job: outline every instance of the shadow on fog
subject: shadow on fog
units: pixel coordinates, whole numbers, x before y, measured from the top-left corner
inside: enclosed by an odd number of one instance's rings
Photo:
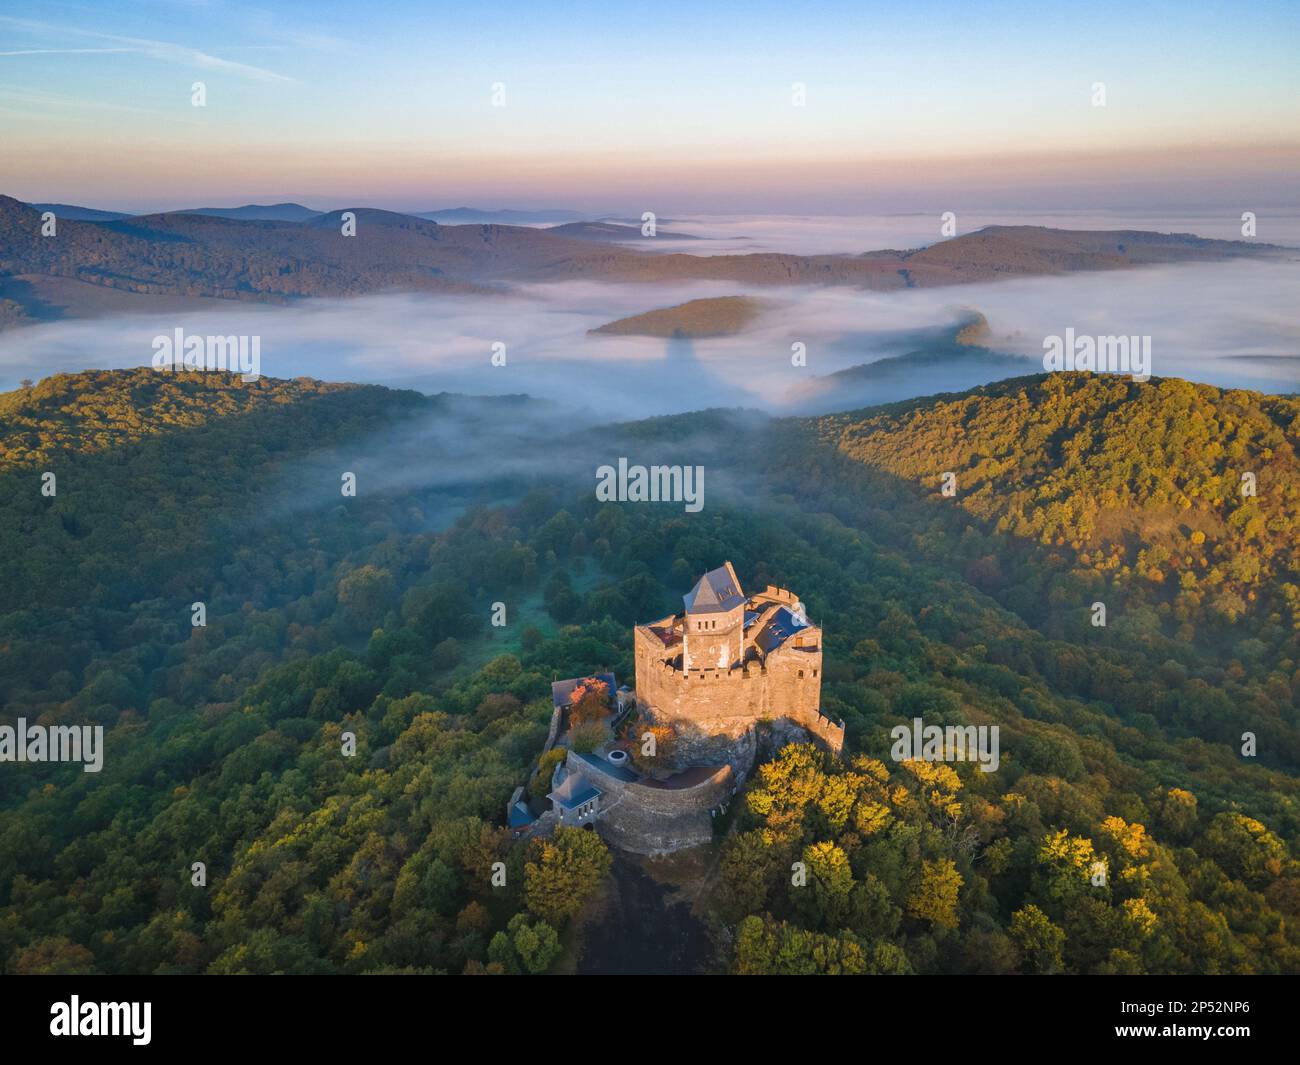
[[[0,332],[0,390],[59,372],[148,365],[154,338],[182,327],[188,334],[260,336],[264,375],[375,383],[424,391],[492,395],[526,394],[597,413],[607,421],[643,418],[716,406],[760,408],[776,413],[829,411],[961,389],[1041,369],[1043,338],[1073,328],[1080,334],[1151,335],[1154,375],[1270,392],[1290,392],[1300,387],[1300,321],[1294,302],[1300,262],[1233,262],[1009,280],[940,289],[873,292],[840,287],[770,288],[714,283],[628,284],[580,282],[525,286],[498,296],[388,294],[272,307],[237,303],[37,324]],[[766,309],[743,333],[698,340],[592,335],[591,331],[614,320],[698,297],[750,295]],[[989,351],[1026,362],[1009,363],[970,354],[883,364],[928,349],[973,310],[983,313],[990,325]],[[806,345],[806,366],[792,365],[791,344]],[[814,403],[806,393],[813,379],[829,380]],[[495,345],[506,345],[506,366],[492,364]],[[877,370],[841,378],[832,375],[879,363]]]

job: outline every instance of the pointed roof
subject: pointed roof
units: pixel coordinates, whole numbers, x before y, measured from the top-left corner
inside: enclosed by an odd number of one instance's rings
[[[726,613],[745,602],[738,578],[731,563],[727,561],[723,566],[708,572],[702,576],[690,593],[683,597],[686,613]]]
[[[574,809],[586,802],[600,797],[602,792],[590,784],[584,777],[570,773],[560,785],[548,794],[548,798],[566,809]]]

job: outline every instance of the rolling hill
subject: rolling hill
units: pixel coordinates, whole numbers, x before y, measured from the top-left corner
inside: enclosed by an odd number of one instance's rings
[[[314,296],[347,296],[379,291],[485,291],[514,282],[596,279],[609,281],[726,280],[756,284],[840,284],[879,289],[932,286],[1078,270],[1120,269],[1148,264],[1287,254],[1269,245],[1209,240],[1184,235],[1057,231],[1034,227],[993,227],[920,250],[867,252],[859,256],[766,254],[702,256],[667,253],[650,254],[604,240],[578,239],[547,229],[500,225],[443,225],[409,215],[363,208],[354,209],[356,236],[342,236],[342,209],[297,221],[251,220],[179,213],[149,215],[101,223],[64,219],[55,238],[41,236],[39,211],[10,197],[0,197],[0,274],[35,285],[41,277],[59,277],[120,290],[275,302]]]
[[[1139,383],[1113,375],[1055,374],[1008,380],[962,392],[800,422],[824,449],[886,481],[901,500],[919,500],[920,509],[971,533],[957,553],[969,578],[1038,623],[1077,628],[1086,622],[1093,592],[1148,609],[1142,623],[1187,641],[1203,635],[1202,653],[1219,654],[1240,618],[1255,615],[1280,661],[1293,658],[1300,620],[1300,400],[1168,379]],[[1061,579],[1050,593],[1041,582],[1027,586],[1009,578],[1017,560],[1033,556],[1037,580],[1050,573]],[[1077,603],[1068,625],[1063,622],[1059,600],[1068,595]],[[943,496],[944,474],[953,474],[953,495]]]

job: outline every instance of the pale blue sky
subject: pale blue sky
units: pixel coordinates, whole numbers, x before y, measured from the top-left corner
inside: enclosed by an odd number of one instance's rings
[[[564,3],[290,2],[251,6],[214,0],[116,0],[110,5],[35,1],[0,14],[0,193],[129,208],[291,197],[328,205],[350,201],[416,208],[451,204],[629,209],[650,196],[676,198],[669,208],[810,211],[905,206],[910,188],[926,199],[952,192],[1075,197],[1117,182],[1126,197],[1159,196],[1163,179],[1179,202],[1247,197],[1294,203],[1295,180],[1286,174],[1300,143],[1300,3],[1174,4],[769,3]],[[206,83],[207,107],[191,106],[191,84]],[[1106,83],[1107,107],[1091,106],[1093,83]],[[806,84],[806,107],[792,104],[794,82]],[[493,84],[505,86],[505,107],[493,107]],[[1135,193],[1142,174],[1154,187]]]

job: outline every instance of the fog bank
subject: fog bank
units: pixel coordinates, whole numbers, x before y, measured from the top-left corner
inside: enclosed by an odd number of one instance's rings
[[[714,407],[756,407],[779,413],[806,379],[916,350],[975,311],[985,314],[992,334],[987,346],[1025,357],[1024,373],[1040,372],[1044,337],[1072,327],[1079,334],[1151,335],[1154,375],[1274,392],[1300,389],[1300,262],[1231,261],[878,293],[842,287],[765,288],[723,283],[616,284],[581,282],[527,286],[498,296],[392,295],[309,301],[285,308],[237,303],[185,313],[170,312],[43,324],[0,333],[0,389],[63,371],[149,365],[153,338],[182,328],[186,334],[260,336],[262,375],[283,378],[301,376],[490,395],[526,393],[621,420]],[[741,335],[693,340],[589,335],[588,331],[611,320],[700,297],[745,294],[763,302],[763,314]],[[913,396],[948,390],[942,367],[928,366],[906,385]],[[805,345],[807,366],[792,365],[792,344]],[[492,365],[495,344],[504,344],[505,366]]]

